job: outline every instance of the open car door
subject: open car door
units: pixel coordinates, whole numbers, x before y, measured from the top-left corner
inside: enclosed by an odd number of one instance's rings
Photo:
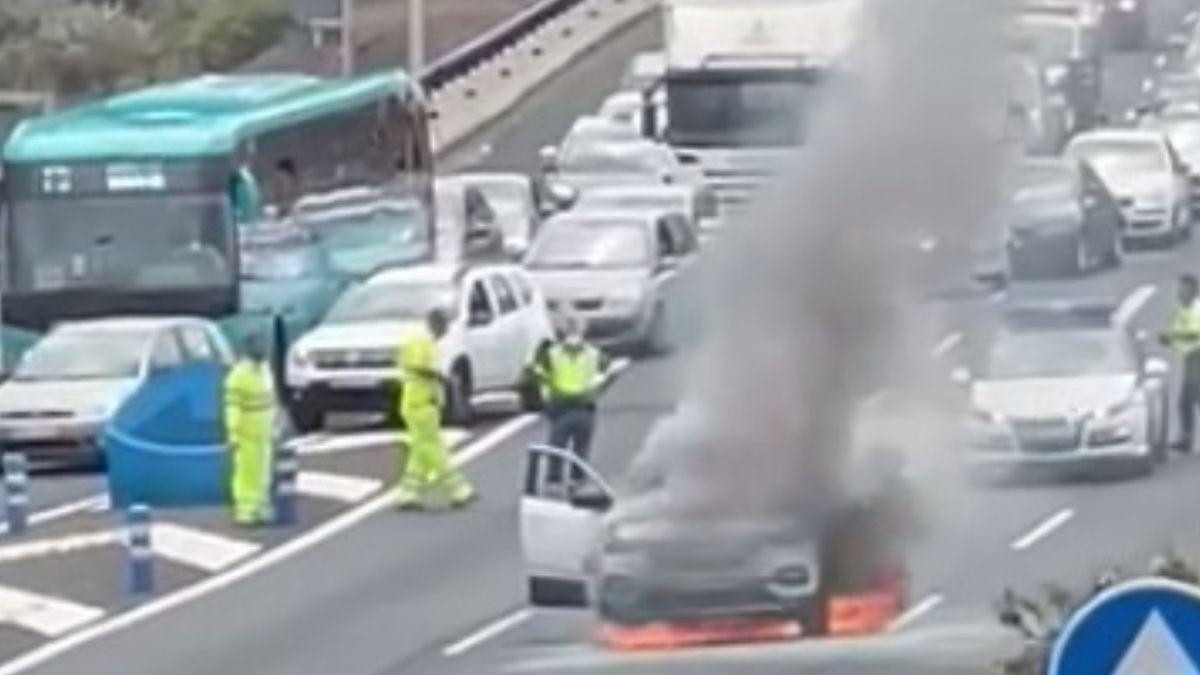
[[[603,516],[612,505],[613,495],[611,487],[595,469],[569,452],[547,446],[530,447],[527,457],[525,484],[519,508],[521,544],[531,604],[535,606],[566,607],[584,607],[588,605],[589,559],[593,556],[601,534]],[[587,476],[587,484],[569,496],[565,490],[549,482],[550,468],[555,462],[561,462],[564,479],[575,466]]]

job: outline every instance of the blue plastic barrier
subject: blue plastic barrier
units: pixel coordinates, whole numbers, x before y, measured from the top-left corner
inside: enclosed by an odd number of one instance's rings
[[[107,459],[109,491],[114,508],[123,508],[136,503],[157,507],[228,504],[228,454],[222,438],[221,415],[221,388],[225,370],[221,364],[202,364],[184,366],[154,375],[119,409],[102,434],[101,445]]]

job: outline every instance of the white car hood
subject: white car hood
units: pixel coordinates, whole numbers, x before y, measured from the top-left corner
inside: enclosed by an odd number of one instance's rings
[[[136,378],[52,381],[31,381],[9,380],[0,387],[0,416],[11,416],[15,414],[68,414],[74,417],[104,417],[112,413],[117,405],[132,393],[139,383]]]
[[[646,270],[554,270],[532,269],[530,275],[549,301],[602,298],[614,293],[630,294],[643,292],[647,282]]]
[[[375,349],[394,347],[398,349],[404,339],[422,326],[422,320],[400,320],[398,321],[373,321],[333,324],[322,324],[300,339],[297,344],[297,349],[304,351],[320,350]]]
[[[1136,376],[1131,374],[1067,378],[981,381],[973,384],[971,396],[975,408],[1006,417],[1020,418],[1058,416],[1076,417],[1119,404],[1132,394],[1136,385]]]
[[[1113,190],[1119,197],[1132,198],[1138,201],[1155,201],[1170,198],[1171,180],[1168,174],[1162,173],[1135,174],[1124,174],[1112,177],[1111,185]]]

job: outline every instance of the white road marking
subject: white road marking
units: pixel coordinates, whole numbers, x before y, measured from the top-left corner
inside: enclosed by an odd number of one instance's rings
[[[170,523],[153,523],[151,534],[151,545],[155,554],[172,561],[209,572],[215,572],[225,569],[261,550],[261,544],[232,538],[192,528]]]
[[[909,627],[931,612],[943,603],[945,599],[943,595],[935,593],[928,596],[894,619],[889,625],[887,630],[890,632],[899,632]]]
[[[114,530],[77,534],[15,544],[0,546],[0,563],[15,562],[37,558],[68,554],[93,548],[98,548],[117,544],[121,542],[120,532]]]
[[[1075,514],[1074,509],[1065,508],[1047,518],[1027,533],[1013,542],[1011,548],[1015,551],[1025,551],[1049,535],[1072,519]]]
[[[407,433],[390,430],[375,431],[333,435],[322,434],[315,437],[298,439],[296,449],[298,454],[305,456],[325,455],[356,451],[406,442]],[[469,438],[469,431],[457,428],[445,428],[443,432],[443,439],[447,446],[453,448],[459,445]]]
[[[105,615],[104,610],[93,606],[72,602],[49,596],[37,594],[8,587],[0,586],[0,623],[15,625],[51,638],[60,636],[68,632],[99,619]]]
[[[932,358],[940,358],[960,344],[964,337],[961,332],[954,332],[944,337],[941,341],[937,343],[931,351]]]
[[[221,590],[289,559],[355,526],[366,519],[392,507],[392,496],[385,492],[282,544],[248,560],[243,564],[109,618],[53,640],[0,665],[0,675],[16,675],[46,663],[75,648],[114,633]],[[467,445],[454,456],[454,464],[460,467],[484,455],[533,425],[538,419],[536,415],[527,414],[516,417]],[[623,365],[616,363],[610,371],[610,380],[629,366],[626,360]]]
[[[365,478],[312,471],[300,471],[297,481],[297,491],[301,494],[312,497],[350,503],[357,503],[379,490],[382,485],[382,481],[371,478]]]
[[[532,610],[528,608],[520,608],[484,626],[461,639],[447,646],[442,652],[444,657],[451,658],[462,654],[480,644],[520,625],[532,617]]]
[[[1120,304],[1113,314],[1114,321],[1118,323],[1126,323],[1135,317],[1150,299],[1157,293],[1157,286],[1147,284],[1136,289],[1127,296]]]

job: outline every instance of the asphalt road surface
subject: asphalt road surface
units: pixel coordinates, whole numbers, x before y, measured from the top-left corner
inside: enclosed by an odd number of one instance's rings
[[[214,673],[379,675],[404,672],[425,675],[514,672],[579,673],[773,673],[982,675],[1015,644],[993,621],[992,603],[1005,586],[1028,588],[1053,580],[1073,582],[1116,564],[1135,569],[1168,544],[1200,552],[1200,528],[1192,517],[1200,458],[1177,458],[1152,478],[1095,484],[982,487],[944,478],[939,469],[953,458],[930,457],[922,466],[934,512],[933,527],[914,559],[914,610],[888,635],[855,641],[820,641],[696,650],[662,655],[616,655],[595,647],[587,613],[529,611],[524,606],[515,517],[523,450],[546,433],[536,418],[516,417],[475,433],[459,453],[483,499],[464,513],[420,516],[362,507],[343,514],[339,532],[280,562],[225,585],[218,584],[143,621],[75,639],[59,655],[28,672],[64,675],[103,673],[200,675]],[[989,327],[1006,302],[1060,298],[1128,300],[1138,306],[1137,321],[1154,328],[1170,311],[1173,274],[1197,266],[1200,242],[1174,250],[1131,254],[1122,268],[1080,280],[1019,284],[1004,295],[975,294],[926,308],[937,329],[929,348],[951,368],[962,345]],[[455,163],[529,169],[540,145],[557,140],[577,114],[592,109],[615,84],[630,54],[654,44],[655,22],[645,21],[607,42],[465,148]],[[673,406],[697,325],[681,320],[673,327],[681,347],[674,355],[633,365],[618,379],[603,401],[596,451],[600,470],[616,475],[639,446],[650,426]],[[1149,61],[1144,54],[1113,58],[1106,88],[1113,108],[1132,97]],[[96,479],[69,477],[40,486],[43,503],[68,500],[97,489]],[[685,274],[675,299],[682,318],[701,316],[704,298]]]

